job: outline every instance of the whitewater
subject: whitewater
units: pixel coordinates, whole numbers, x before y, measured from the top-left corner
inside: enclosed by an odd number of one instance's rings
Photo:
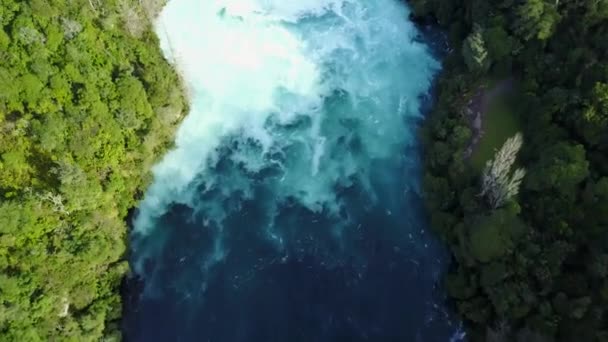
[[[191,108],[176,134],[175,145],[153,169],[154,180],[141,202],[133,224],[130,262],[141,287],[135,301],[125,314],[125,337],[137,341],[327,341],[392,340],[447,341],[455,330],[436,287],[444,266],[444,253],[427,231],[419,192],[420,164],[416,132],[431,84],[440,66],[409,19],[409,10],[404,3],[394,0],[170,0],[156,21],[155,29],[166,57],[181,75]]]

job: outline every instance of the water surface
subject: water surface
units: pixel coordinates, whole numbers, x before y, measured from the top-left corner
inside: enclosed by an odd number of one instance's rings
[[[155,25],[164,53],[183,76],[192,108],[177,133],[176,145],[153,170],[155,178],[139,207],[132,236],[132,266],[143,287],[125,314],[125,335],[132,341],[448,341],[456,329],[446,313],[437,285],[446,259],[438,244],[429,235],[419,192],[420,164],[416,133],[421,117],[421,106],[439,66],[408,17],[409,11],[402,2],[394,0],[318,0],[296,1],[272,0],[170,0]]]

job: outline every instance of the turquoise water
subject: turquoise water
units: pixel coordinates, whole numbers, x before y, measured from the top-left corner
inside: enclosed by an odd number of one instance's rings
[[[125,333],[128,341],[448,341],[455,331],[436,288],[447,257],[429,235],[419,194],[420,170],[416,131],[421,118],[421,108],[439,66],[408,17],[409,11],[402,2],[391,0],[312,0],[295,2],[274,0],[170,0],[155,24],[166,58],[176,66],[186,85],[192,108],[177,133],[175,146],[154,169],[154,181],[146,193],[133,224],[131,263],[139,285],[125,314]]]

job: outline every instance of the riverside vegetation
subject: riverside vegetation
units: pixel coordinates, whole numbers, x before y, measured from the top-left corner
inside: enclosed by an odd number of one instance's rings
[[[150,179],[149,170],[155,159],[171,144],[174,128],[186,108],[177,75],[163,58],[147,17],[159,9],[162,1],[146,1],[128,0],[0,0],[0,341],[112,341],[120,339],[121,304],[119,286],[128,267],[125,257],[127,234],[125,219],[129,209],[135,206],[137,195]]]
[[[457,311],[464,320],[470,341],[608,341],[608,0],[499,0],[411,0],[411,5],[417,18],[432,18],[447,30],[453,51],[445,61],[445,71],[439,82],[438,103],[422,131],[425,142],[425,192],[433,226],[450,248],[456,263],[446,278],[446,287]],[[504,115],[512,115],[521,125],[521,135],[510,131],[513,138],[490,148],[498,150],[484,170],[474,166],[466,152],[473,138],[471,123],[465,112],[471,96],[484,86],[506,79],[514,80],[513,101]],[[482,140],[481,145],[490,143],[493,139]]]

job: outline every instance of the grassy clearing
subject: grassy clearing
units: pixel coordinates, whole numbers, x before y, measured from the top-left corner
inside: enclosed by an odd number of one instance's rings
[[[485,133],[476,147],[471,157],[471,164],[475,170],[481,172],[487,161],[492,158],[496,150],[500,148],[508,138],[514,135],[521,130],[521,125],[518,114],[512,109],[516,106],[511,105],[511,100],[500,96],[494,100],[490,105],[488,110],[483,117],[482,122],[483,129]]]

